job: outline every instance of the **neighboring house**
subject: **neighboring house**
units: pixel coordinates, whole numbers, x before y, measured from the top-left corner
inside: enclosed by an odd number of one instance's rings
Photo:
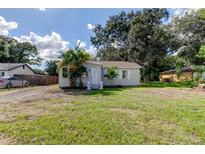
[[[180,76],[179,75],[179,79],[176,73],[176,70],[175,69],[163,72],[160,73],[160,81],[163,82],[176,82],[185,81],[189,81],[193,80],[193,79],[196,74],[196,73],[192,68],[188,67],[184,67],[183,69],[182,67],[182,72]],[[202,76],[203,79],[205,79],[205,73],[203,73]]]
[[[34,75],[35,73],[34,71],[29,65],[21,63],[0,63],[0,77],[3,76],[14,76],[16,74],[30,75]]]
[[[136,63],[127,62],[119,61],[86,61],[83,66],[87,68],[86,69],[88,73],[88,75],[82,77],[83,83],[83,84],[86,88],[88,81],[90,81],[91,87],[91,88],[95,89],[99,88],[101,82],[103,82],[104,87],[105,86],[135,86],[140,85],[140,70],[141,66]],[[68,69],[67,67],[62,67],[59,72],[59,86],[63,88],[71,86],[70,85],[69,80],[67,75]],[[107,69],[113,67],[113,66],[117,68],[118,76],[117,78],[113,80],[111,85],[109,80],[106,76],[107,72]]]

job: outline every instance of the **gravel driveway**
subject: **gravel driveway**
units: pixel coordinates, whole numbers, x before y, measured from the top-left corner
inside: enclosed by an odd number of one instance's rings
[[[9,102],[15,103],[29,101],[44,99],[55,98],[62,97],[60,96],[65,95],[61,92],[58,92],[61,90],[59,90],[57,85],[51,86],[42,86],[34,87],[24,88],[6,91],[0,91],[0,104],[3,103],[11,103]]]

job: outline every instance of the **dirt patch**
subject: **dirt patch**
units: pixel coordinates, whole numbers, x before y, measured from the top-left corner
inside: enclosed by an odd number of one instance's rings
[[[186,100],[190,99],[193,94],[196,95],[200,96],[204,96],[205,98],[205,93],[202,91],[197,90],[192,88],[180,88],[182,89],[176,88],[157,88],[153,89],[153,88],[151,89],[146,89],[143,91],[141,92],[145,95],[150,96],[155,96],[161,98],[172,100]]]
[[[197,87],[189,89],[188,90],[188,91],[195,92],[201,95],[205,96],[205,89]]]
[[[58,98],[64,96],[64,95],[60,90],[57,86],[41,86],[39,87],[35,87],[20,89],[18,89],[6,92],[0,93],[0,104],[3,103],[10,103],[27,102],[31,102],[31,101],[47,99],[54,98]],[[60,92],[57,92],[58,91]]]
[[[0,133],[0,145],[6,145],[13,144],[13,145],[17,143],[15,139],[12,138]]]

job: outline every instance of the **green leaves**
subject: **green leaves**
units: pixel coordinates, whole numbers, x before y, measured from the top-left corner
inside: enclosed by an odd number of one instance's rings
[[[28,42],[19,42],[16,40],[15,39],[3,36],[0,36],[0,62],[5,63],[5,62],[18,63],[25,63],[34,64],[38,64],[40,63],[42,59],[38,56],[38,52],[36,47],[30,43]]]
[[[108,68],[107,71],[106,77],[110,80],[110,85],[111,83],[111,81],[117,77],[118,76],[117,69],[116,67],[110,67],[112,68]]]
[[[63,60],[65,64],[66,65],[70,65],[72,67],[77,67],[82,65],[82,63],[84,63],[86,61],[91,59],[91,57],[89,53],[82,49],[70,49],[65,53],[63,55]]]
[[[177,51],[178,51],[178,56],[195,65],[199,65],[203,64],[204,60],[204,58],[200,56],[199,52],[202,44],[202,42],[205,38],[205,21],[200,15],[198,12],[191,12],[193,13],[188,13],[183,16],[184,17],[179,18],[175,18],[172,24],[173,32],[174,33],[178,36],[179,47]]]
[[[205,9],[201,9],[199,12],[201,17],[205,19]]]
[[[102,60],[115,60],[136,62],[143,66],[143,77],[149,80],[157,80],[159,76],[159,72],[163,69],[162,62],[167,54],[176,50],[176,45],[175,36],[171,32],[168,26],[162,24],[162,21],[166,21],[166,20],[169,15],[166,9],[144,9],[141,11],[132,11],[128,13],[122,12],[115,16],[111,16],[104,27],[100,25],[96,25],[94,30],[95,36],[90,38],[93,45],[99,49],[99,52],[97,53],[97,57]]]
[[[45,71],[50,75],[58,75],[57,69],[58,65],[57,67],[57,61],[53,60],[49,61],[48,62],[47,60],[46,65]]]
[[[205,58],[205,45],[201,46],[201,47],[198,54],[196,55],[201,58]]]
[[[82,83],[81,77],[87,73],[86,68],[82,66],[85,61],[90,60],[91,60],[91,55],[83,49],[82,49],[77,46],[75,49],[70,49],[65,53],[62,56],[62,61],[59,65],[58,71],[60,67],[64,66],[68,66],[69,68],[69,77],[68,75],[71,85],[72,86],[76,86],[76,80],[78,79],[80,80],[80,84],[81,88],[83,86]]]

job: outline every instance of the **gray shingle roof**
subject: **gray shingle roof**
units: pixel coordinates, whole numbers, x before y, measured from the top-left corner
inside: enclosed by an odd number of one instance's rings
[[[96,64],[102,65],[103,68],[109,68],[115,66],[113,67],[122,68],[141,68],[141,66],[139,64],[132,62],[116,61],[87,61],[87,63]]]

